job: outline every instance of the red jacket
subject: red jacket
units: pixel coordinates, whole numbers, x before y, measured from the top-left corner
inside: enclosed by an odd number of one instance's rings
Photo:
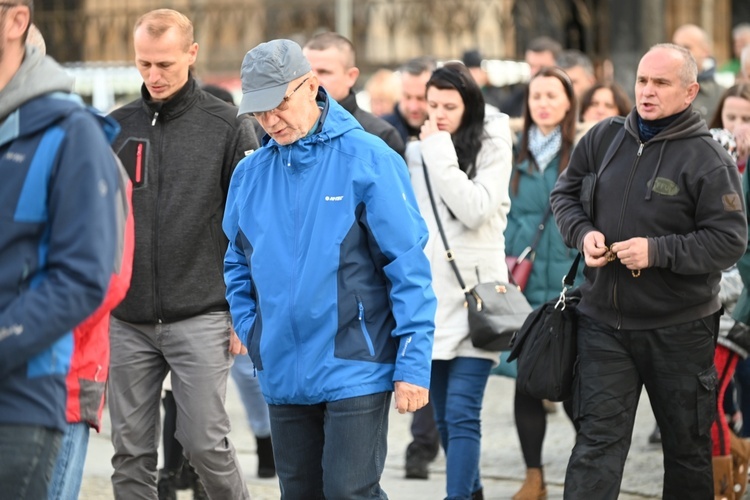
[[[109,370],[110,354],[109,329],[110,313],[124,298],[129,288],[131,278],[134,247],[134,220],[132,206],[132,184],[120,165],[121,186],[118,211],[120,220],[124,226],[124,232],[116,256],[115,271],[112,275],[107,292],[103,302],[96,311],[73,330],[74,346],[70,369],[66,379],[67,389],[66,418],[69,423],[86,422],[98,432],[101,428],[101,418],[104,405],[105,388]]]

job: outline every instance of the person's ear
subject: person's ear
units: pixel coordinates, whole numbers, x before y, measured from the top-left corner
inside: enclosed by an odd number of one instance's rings
[[[21,40],[29,27],[30,21],[30,10],[28,6],[19,5],[9,8],[9,12],[6,18],[6,35],[8,40]]]
[[[192,66],[196,61],[199,48],[199,47],[197,42],[193,42],[189,48],[188,50],[189,58],[189,65]]]
[[[360,73],[360,71],[357,67],[353,67],[346,70],[346,76],[349,89],[350,88],[354,87],[355,84]]]
[[[692,103],[696,97],[700,87],[699,83],[695,82],[694,82],[689,85],[688,84],[687,91],[686,102],[688,103]]]

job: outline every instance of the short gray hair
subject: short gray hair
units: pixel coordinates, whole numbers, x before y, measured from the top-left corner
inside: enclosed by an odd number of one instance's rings
[[[744,33],[750,33],[750,23],[740,23],[733,28],[732,33],[733,38],[737,38],[743,34]]]
[[[682,57],[683,61],[679,76],[682,83],[685,87],[697,82],[698,69],[696,61],[688,49],[672,43],[659,43],[650,47],[648,53],[656,49],[666,49],[675,51]]]

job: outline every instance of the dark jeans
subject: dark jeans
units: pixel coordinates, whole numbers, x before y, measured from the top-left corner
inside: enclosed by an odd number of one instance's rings
[[[678,325],[650,330],[617,330],[585,316],[580,316],[578,330],[579,370],[575,382],[573,398],[573,413],[580,427],[566,474],[564,499],[587,498],[601,500],[618,499],[624,464],[630,446],[635,415],[641,389],[645,386],[661,433],[665,467],[663,493],[663,499],[713,499],[713,489],[710,429],[715,416],[717,376],[714,364],[714,333],[718,326],[718,318],[713,315],[702,319]]]
[[[63,435],[61,431],[38,426],[5,425],[0,425],[0,500],[34,500],[47,499],[49,485],[59,450]]]
[[[272,438],[282,500],[338,500],[387,499],[379,483],[383,471],[387,450],[388,415],[391,393],[386,392],[312,405],[269,405]]]

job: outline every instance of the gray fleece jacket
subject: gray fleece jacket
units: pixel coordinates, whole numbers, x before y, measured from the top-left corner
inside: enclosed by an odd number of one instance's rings
[[[142,87],[142,98],[114,111],[111,115],[121,124],[122,131],[113,146],[134,181],[133,200],[135,223],[135,251],[131,287],[125,299],[113,313],[117,319],[134,323],[174,322],[208,312],[228,310],[223,275],[223,259],[228,244],[221,227],[230,176],[238,162],[259,146],[248,116],[238,117],[236,109],[202,90],[191,76],[186,85],[166,102],[152,102],[147,90]],[[143,144],[139,155],[134,144]]]

